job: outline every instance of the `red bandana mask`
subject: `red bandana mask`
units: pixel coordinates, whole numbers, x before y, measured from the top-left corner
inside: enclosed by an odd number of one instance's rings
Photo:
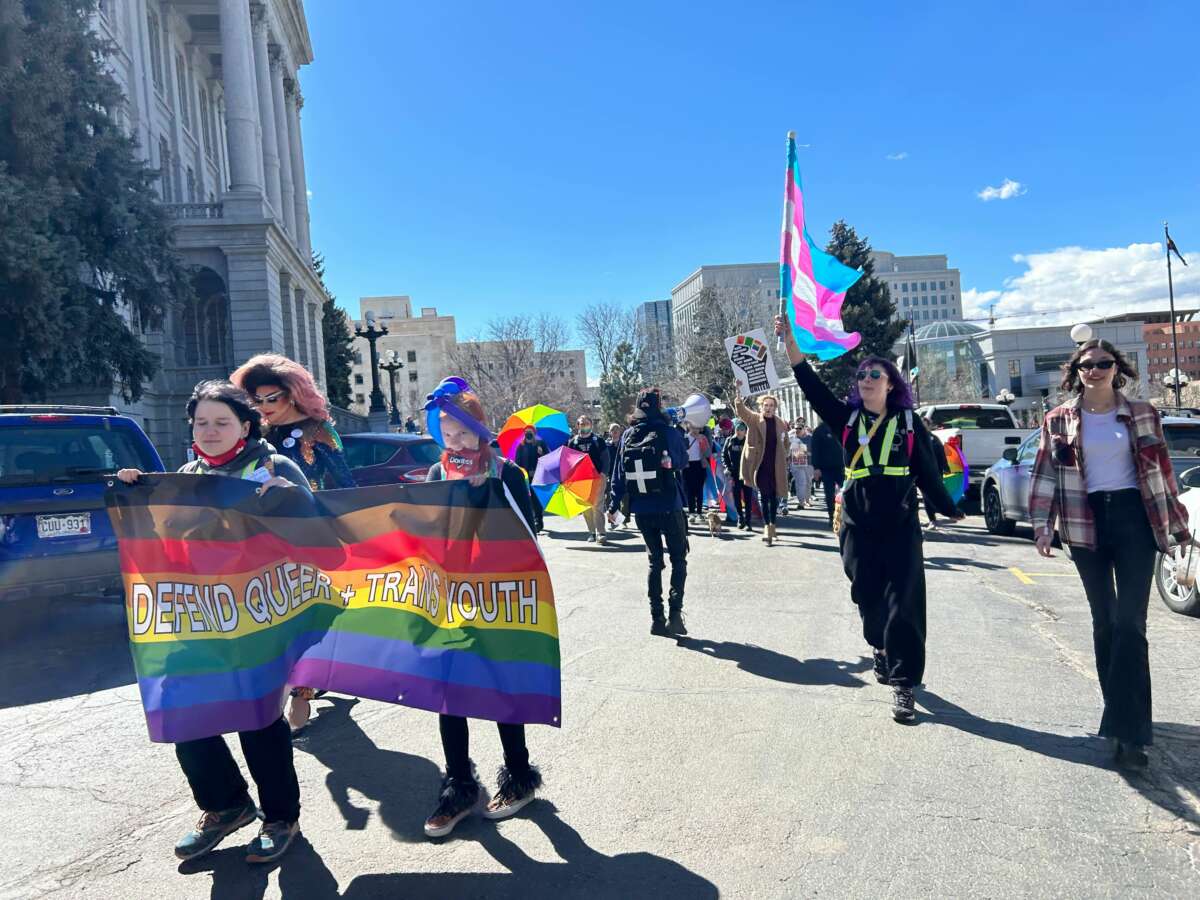
[[[243,451],[246,445],[245,439],[240,439],[230,450],[223,454],[216,456],[209,456],[193,441],[192,448],[197,457],[203,461],[209,468],[215,468],[224,465],[232,460]]]
[[[446,450],[442,452],[441,461],[446,479],[455,479],[468,478],[486,472],[488,467],[484,459],[484,453],[482,449],[473,450]]]

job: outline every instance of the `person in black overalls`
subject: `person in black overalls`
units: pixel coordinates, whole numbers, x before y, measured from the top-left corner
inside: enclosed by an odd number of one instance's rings
[[[904,724],[915,722],[914,688],[922,683],[925,662],[926,594],[916,486],[951,521],[963,518],[946,490],[923,423],[912,411],[911,392],[892,362],[873,356],[860,362],[849,400],[838,400],[806,361],[785,316],[776,316],[775,331],[784,338],[797,383],[820,418],[841,436],[846,465],[839,538],[845,574],[851,579],[851,596],[862,618],[864,637],[873,649],[876,680],[893,686],[892,718]]]

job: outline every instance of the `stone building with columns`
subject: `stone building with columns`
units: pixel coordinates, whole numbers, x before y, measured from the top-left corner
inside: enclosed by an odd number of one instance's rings
[[[194,385],[202,379],[226,377],[236,366],[258,352],[281,352],[306,365],[324,387],[325,372],[321,327],[323,290],[312,269],[308,203],[301,123],[300,68],[312,62],[313,53],[301,0],[100,0],[92,26],[115,46],[109,67],[125,92],[126,106],[116,114],[152,167],[161,169],[160,196],[176,225],[175,242],[184,261],[197,267],[194,299],[171,307],[161,329],[144,331],[143,340],[161,357],[161,370],[135,405],[93,392],[73,392],[71,399],[111,403],[139,420],[169,465],[181,464],[190,441],[183,409]]]

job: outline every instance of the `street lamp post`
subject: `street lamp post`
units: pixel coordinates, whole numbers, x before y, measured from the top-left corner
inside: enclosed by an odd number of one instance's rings
[[[1175,405],[1177,408],[1181,406],[1181,400],[1180,393],[1182,388],[1188,384],[1190,380],[1184,372],[1177,368],[1173,368],[1163,375],[1162,380],[1163,384],[1169,388],[1173,388],[1175,400]]]
[[[392,350],[389,354],[387,363],[380,364],[379,368],[389,373],[392,410],[389,422],[394,426],[399,426],[401,422],[397,404],[396,385],[396,377],[399,370],[405,367],[400,361],[398,351]]]
[[[1017,398],[1009,389],[1005,388],[1000,391],[996,396],[996,402],[1010,408]]]
[[[372,384],[368,414],[368,421],[373,431],[386,431],[387,423],[387,411],[384,397],[379,386],[378,370],[379,362],[376,344],[378,339],[388,334],[386,325],[376,325],[376,318],[374,312],[368,311],[364,316],[367,326],[365,330],[356,324],[355,335],[369,341],[371,377]]]

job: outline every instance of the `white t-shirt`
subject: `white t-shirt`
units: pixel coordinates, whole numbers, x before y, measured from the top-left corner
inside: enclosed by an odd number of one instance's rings
[[[699,435],[688,435],[688,461],[701,461],[701,447]]]
[[[1084,477],[1088,492],[1113,491],[1138,487],[1137,472],[1130,441],[1128,427],[1118,419],[1115,409],[1105,413],[1092,413],[1082,410],[1082,438]]]

